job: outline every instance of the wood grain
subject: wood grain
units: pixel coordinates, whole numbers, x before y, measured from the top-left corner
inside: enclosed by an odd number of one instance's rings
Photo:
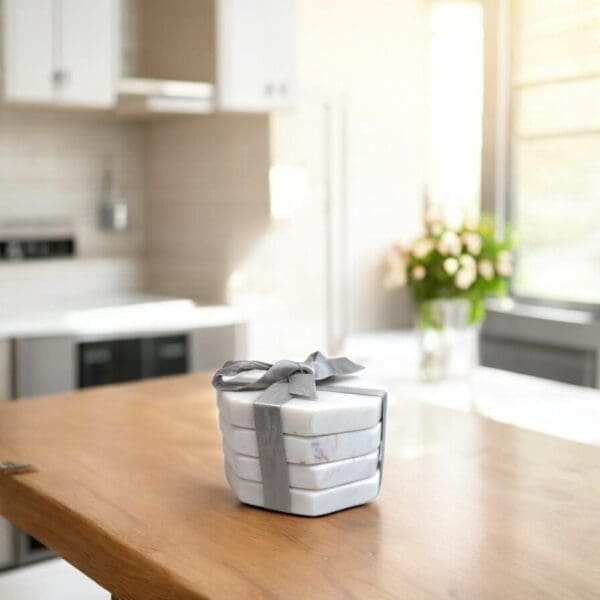
[[[317,519],[286,516],[238,504],[224,480],[213,393],[207,375],[200,374],[83,391],[61,396],[5,404],[0,407],[0,460],[30,461],[40,468],[37,473],[0,478],[0,512],[51,547],[122,600],[283,597],[288,598],[597,598],[600,587],[600,450],[437,407],[391,399],[386,462],[382,494],[375,503]]]

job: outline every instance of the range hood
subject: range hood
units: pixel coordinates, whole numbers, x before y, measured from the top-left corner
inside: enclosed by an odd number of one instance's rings
[[[117,108],[118,112],[128,114],[203,114],[213,112],[214,108],[214,85],[206,82],[200,82],[137,78],[124,78],[119,81],[118,88],[118,101]]]

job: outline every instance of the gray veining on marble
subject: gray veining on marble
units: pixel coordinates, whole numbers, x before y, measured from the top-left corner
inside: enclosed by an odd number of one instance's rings
[[[379,454],[376,450],[368,454],[344,460],[312,465],[289,464],[290,487],[309,489],[324,489],[371,477],[378,468]],[[262,481],[259,458],[239,454],[229,447],[224,440],[223,447],[225,459],[240,478],[258,482]]]
[[[379,490],[380,471],[376,471],[371,477],[343,485],[321,490],[309,490],[290,487],[291,501],[291,513],[308,516],[319,516],[372,501],[377,497]],[[257,506],[264,506],[262,483],[241,479],[235,472],[232,466],[226,460],[225,465],[226,478],[239,500],[245,503]]]
[[[381,399],[377,397],[318,390],[318,400],[291,399],[282,406],[281,413],[283,433],[306,436],[311,436],[367,429],[377,424],[381,419]],[[219,391],[216,396],[220,414],[231,424],[240,427],[254,429],[253,403],[262,392],[256,391],[233,392],[229,391]],[[381,385],[376,385],[359,377],[350,376],[338,379],[333,385],[342,385],[372,389],[381,389]]]
[[[377,422],[375,426],[362,430],[318,436],[308,436],[284,435],[284,443],[288,463],[303,464],[317,464],[346,459],[367,454],[377,449],[381,441],[381,424]],[[219,419],[219,425],[224,438],[229,446],[235,451],[241,454],[258,457],[258,448],[255,430],[233,426],[221,415]]]

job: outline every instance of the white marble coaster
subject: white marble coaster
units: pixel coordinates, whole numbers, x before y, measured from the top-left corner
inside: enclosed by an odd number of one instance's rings
[[[374,451],[379,447],[381,439],[381,424],[377,423],[376,425],[367,429],[329,435],[307,437],[291,435],[283,435],[287,462],[299,464],[314,464],[325,463],[364,455]],[[257,457],[258,453],[257,439],[255,430],[233,426],[221,415],[219,419],[219,425],[224,438],[231,449],[241,454]]]
[[[283,404],[281,409],[282,427],[284,433],[296,435],[311,436],[367,429],[381,421],[381,398],[374,396],[365,396],[317,390],[318,400],[303,400],[295,398]],[[220,412],[228,422],[234,425],[251,429],[255,428],[253,410],[254,401],[261,395],[263,391],[247,391],[241,392],[217,391],[217,401]],[[336,379],[331,385],[358,387],[372,389],[381,389],[382,386],[374,384],[355,376],[350,376]]]
[[[320,516],[347,508],[367,503],[375,499],[378,494],[379,488],[380,472],[376,471],[374,475],[366,479],[322,490],[310,490],[290,488],[291,500],[291,513],[308,516]],[[239,477],[232,466],[226,460],[225,465],[226,478],[239,500],[245,503],[257,506],[264,506],[263,488],[261,483],[246,480]]]
[[[307,465],[289,464],[290,487],[316,490],[328,488],[367,478],[373,475],[377,469],[380,453],[376,450],[368,454],[349,459],[314,465]],[[223,447],[225,458],[238,476],[243,479],[259,482],[262,482],[262,478],[259,459],[237,453],[224,442]]]

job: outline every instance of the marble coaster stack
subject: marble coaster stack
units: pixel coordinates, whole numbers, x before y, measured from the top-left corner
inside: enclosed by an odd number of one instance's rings
[[[318,516],[372,501],[379,492],[381,472],[381,453],[383,429],[383,413],[382,400],[379,396],[342,393],[317,389],[317,400],[293,398],[281,406],[281,417],[286,457],[289,469],[291,512],[298,515]],[[219,424],[222,433],[226,478],[241,502],[264,507],[261,471],[254,420],[253,405],[262,391],[218,391]],[[333,385],[348,386],[364,389],[382,389],[357,377],[343,377]]]

